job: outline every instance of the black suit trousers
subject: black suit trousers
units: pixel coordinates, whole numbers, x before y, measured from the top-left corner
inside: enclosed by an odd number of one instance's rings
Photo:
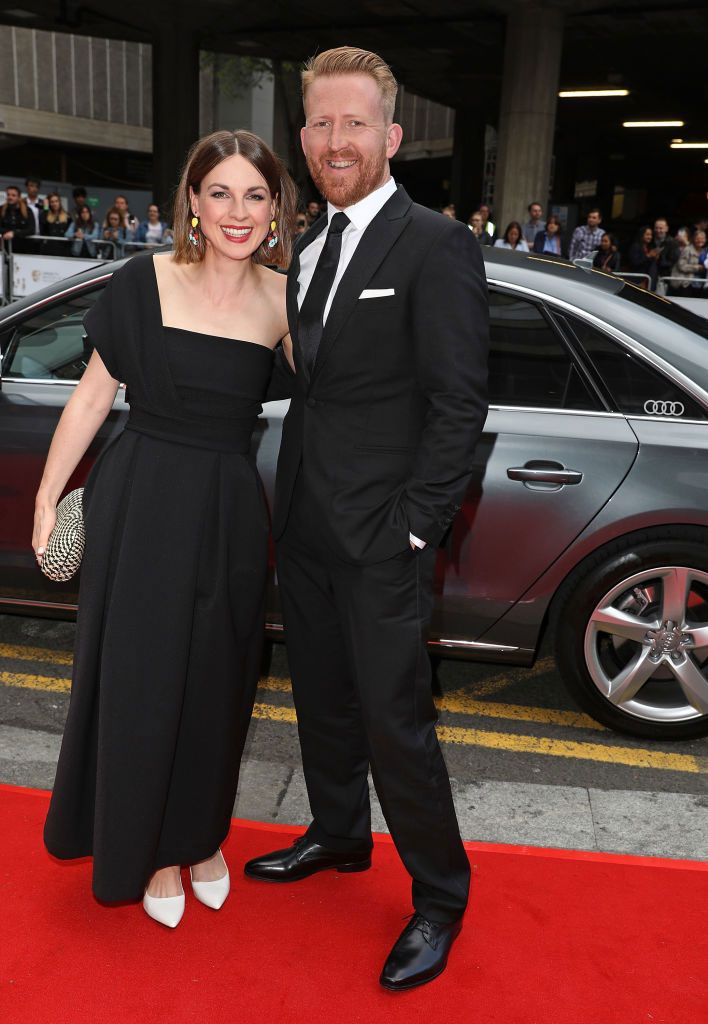
[[[430,920],[450,923],[464,913],[469,889],[469,863],[460,838],[447,771],[435,732],[436,711],[432,700],[430,670],[425,641],[431,610],[435,549],[414,552],[408,547],[393,558],[369,566],[343,562],[326,547],[317,505],[299,472],[287,525],[277,547],[277,566],[305,777],[313,818],[308,835],[331,848],[344,849],[371,844],[368,774],[369,765],[386,821],[402,861],[411,876],[414,908]]]

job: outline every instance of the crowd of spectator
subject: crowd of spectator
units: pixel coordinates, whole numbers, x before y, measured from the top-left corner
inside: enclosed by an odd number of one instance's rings
[[[481,204],[468,218],[468,226],[482,245],[524,252],[545,253],[576,260],[592,261],[592,267],[608,273],[635,275],[632,279],[640,286],[670,294],[699,295],[708,297],[708,247],[706,243],[707,219],[690,227],[680,227],[672,237],[667,219],[661,216],[640,228],[634,239],[622,253],[616,235],[604,228],[601,209],[594,208],[587,212],[585,223],[578,225],[568,237],[559,216],[552,213],[545,219],[542,203],[535,201],[528,204],[528,218],[523,224],[513,220],[497,233],[488,204]],[[455,204],[448,204],[440,209],[445,216],[457,218]]]
[[[644,287],[672,294],[702,294],[708,297],[706,219],[690,227],[679,227],[672,236],[667,218],[661,216],[640,228],[632,242],[621,252],[616,236],[605,228],[600,208],[589,209],[583,224],[577,225],[568,238],[559,215],[552,213],[545,217],[542,203],[533,200],[527,206],[527,218],[523,223],[514,220],[498,231],[488,204],[482,202],[466,221],[481,245],[592,262],[592,266],[605,272],[635,275],[634,281]],[[170,227],[162,218],[158,204],[150,203],[142,221],[130,210],[127,197],[119,193],[101,218],[94,213],[84,187],[73,188],[70,209],[66,209],[61,196],[55,191],[43,196],[39,179],[27,178],[24,193],[14,185],[7,186],[5,203],[0,207],[0,239],[11,242],[13,251],[80,257],[118,258],[144,247],[170,244],[172,236]],[[293,230],[300,235],[323,214],[324,204],[313,198],[298,211]],[[442,214],[457,220],[456,206],[451,203],[442,208]]]
[[[126,195],[118,194],[103,217],[96,217],[88,201],[86,189],[80,186],[73,189],[71,210],[67,210],[61,197],[56,191],[41,196],[41,181],[29,177],[25,183],[24,196],[18,187],[10,185],[6,189],[6,201],[0,208],[0,239],[11,244],[15,253],[31,252],[52,255],[84,257],[120,258],[128,252],[147,246],[157,246],[169,243],[171,239],[170,227],[162,220],[157,203],[148,205],[145,218],[141,221],[131,212]]]

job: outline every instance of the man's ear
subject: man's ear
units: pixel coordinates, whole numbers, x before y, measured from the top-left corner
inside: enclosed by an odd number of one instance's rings
[[[387,159],[391,159],[397,152],[401,144],[403,136],[403,130],[400,124],[392,123],[387,130],[387,141],[386,153]]]

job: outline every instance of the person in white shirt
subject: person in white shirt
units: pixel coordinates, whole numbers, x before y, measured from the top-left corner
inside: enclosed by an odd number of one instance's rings
[[[474,469],[473,453],[487,413],[488,305],[481,248],[465,224],[414,203],[391,176],[390,161],[399,148],[403,129],[393,121],[397,86],[390,69],[378,55],[346,46],[316,55],[303,74],[305,116],[302,143],[311,176],[328,210],[296,243],[286,287],[293,373],[281,362],[284,397],[291,396],[279,455],[273,523],[280,592],[312,824],[294,846],[253,859],[244,868],[250,878],[291,883],[319,871],[362,872],[371,865],[372,834],[367,776],[369,764],[396,848],[412,878],[413,915],[386,960],[379,983],[396,991],[423,984],[443,972],[467,904],[470,868],[460,837],[446,769],[435,733],[429,662],[424,644],[432,609],[432,584],[438,546],[460,510]]]
[[[523,237],[521,225],[518,221],[511,221],[507,227],[502,238],[495,240],[494,247],[508,249],[520,252],[529,252],[529,248]]]

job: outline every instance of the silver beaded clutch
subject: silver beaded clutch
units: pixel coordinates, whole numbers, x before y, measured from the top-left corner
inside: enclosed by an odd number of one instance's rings
[[[42,572],[50,579],[57,582],[69,581],[79,569],[84,551],[85,539],[83,512],[83,488],[78,488],[66,495],[59,503],[56,510],[56,522],[48,541],[41,565]]]

